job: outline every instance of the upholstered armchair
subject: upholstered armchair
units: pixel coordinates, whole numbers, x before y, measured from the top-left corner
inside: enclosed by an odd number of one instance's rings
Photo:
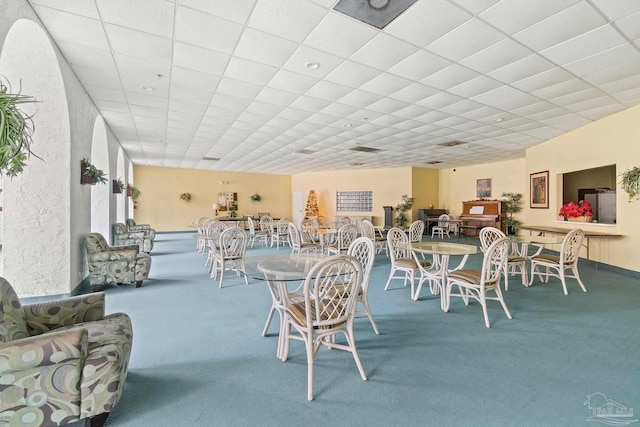
[[[154,241],[156,232],[149,224],[136,224],[133,219],[127,219],[126,222],[127,230],[134,232],[143,231],[147,237]]]
[[[128,231],[126,226],[121,223],[115,223],[113,226],[113,238],[114,246],[139,245],[140,252],[150,253],[152,249],[154,241],[143,231]]]
[[[0,276],[0,425],[15,426],[55,426],[64,425],[86,419],[86,426],[102,426],[122,394],[126,378],[132,343],[132,328],[129,316],[123,313],[104,315],[104,293],[97,293],[59,300],[22,306],[10,283]]]
[[[84,244],[86,249],[90,283],[93,286],[97,286],[112,283],[118,284],[122,283],[135,282],[137,288],[142,285],[143,280],[147,278],[150,270],[151,262],[151,257],[147,254],[143,253],[139,253],[139,247],[137,244],[125,246],[109,246],[103,236],[98,233],[89,233],[84,238]]]

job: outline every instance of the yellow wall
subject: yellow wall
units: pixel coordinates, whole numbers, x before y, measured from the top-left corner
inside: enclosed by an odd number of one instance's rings
[[[168,231],[189,230],[191,224],[197,221],[199,217],[213,216],[212,204],[217,201],[218,192],[236,192],[238,196],[238,215],[254,215],[260,212],[268,212],[275,217],[287,217],[291,215],[292,194],[291,189],[291,177],[287,175],[279,175],[172,168],[134,166],[135,185],[143,193],[138,200],[138,207],[134,212],[134,218],[137,223],[149,223],[158,231]],[[188,204],[179,199],[179,195],[186,192],[192,193],[192,202]],[[252,202],[249,197],[256,192],[263,198],[260,202]],[[221,212],[220,216],[226,216],[229,212]],[[220,184],[221,180],[229,183]]]
[[[462,214],[462,201],[477,200],[477,179],[491,179],[492,188],[491,197],[485,197],[490,200],[501,199],[501,194],[505,192],[519,193],[524,195],[525,203],[528,207],[528,196],[526,168],[527,161],[523,158],[491,163],[455,168],[455,172],[451,169],[440,169],[440,206],[435,207],[447,209],[448,212],[457,215]],[[518,214],[513,217],[520,220],[523,218],[523,214]]]
[[[418,219],[418,209],[427,209],[432,205],[435,209],[439,203],[439,173],[438,169],[412,168],[412,190],[411,194],[414,198],[414,202],[412,212],[412,216],[414,219]]]

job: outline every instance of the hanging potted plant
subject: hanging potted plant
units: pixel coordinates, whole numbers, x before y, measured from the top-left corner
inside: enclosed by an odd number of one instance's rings
[[[250,200],[253,202],[260,202],[261,200],[261,196],[257,193],[255,193],[250,196]]]
[[[85,184],[94,185],[100,183],[106,183],[107,181],[106,174],[102,170],[91,164],[87,158],[81,158],[81,178],[80,183]]]
[[[136,187],[130,184],[127,184],[127,196],[132,198],[134,201],[138,199],[141,195],[141,194],[140,190],[136,188]]]
[[[621,179],[620,183],[623,189],[628,195],[629,202],[640,199],[640,167],[636,166],[623,172],[619,175]]]
[[[125,185],[121,178],[116,179],[118,180],[112,180],[112,190],[114,194],[121,194],[125,187]]]
[[[190,193],[186,192],[179,195],[180,200],[184,201],[185,203],[190,204],[191,200],[192,200],[192,196]]]
[[[32,137],[34,130],[34,124],[31,116],[26,114],[19,108],[21,104],[33,103],[37,101],[33,97],[21,94],[20,90],[16,93],[10,93],[11,87],[4,85],[0,80],[0,174],[12,177],[22,172],[30,155],[37,156],[31,152]]]
[[[513,214],[520,213],[523,209],[523,200],[522,202],[523,195],[518,193],[504,192],[501,194],[502,200],[502,212],[506,215],[502,222],[505,227],[507,234],[511,235],[515,234],[517,226],[521,224],[521,222],[513,218]]]

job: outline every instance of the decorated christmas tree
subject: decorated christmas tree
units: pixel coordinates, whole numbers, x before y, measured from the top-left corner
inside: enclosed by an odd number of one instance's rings
[[[311,189],[308,196],[305,212],[305,215],[307,218],[319,216],[319,211],[316,193],[315,194],[315,190]]]

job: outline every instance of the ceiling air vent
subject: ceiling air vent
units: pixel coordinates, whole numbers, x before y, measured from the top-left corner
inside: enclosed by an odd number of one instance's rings
[[[468,143],[467,142],[461,141],[450,141],[443,143],[439,144],[440,146],[447,147],[453,147],[458,146],[464,144]]]
[[[222,159],[215,157],[208,157],[204,156],[206,157],[202,157],[202,160],[214,161],[218,161]]]
[[[296,152],[296,153],[303,154],[312,154],[316,153],[316,151],[308,149],[301,149],[297,151]]]
[[[442,161],[438,161],[437,160],[433,161],[429,161],[425,163],[428,164],[433,165],[442,163]]]
[[[375,148],[368,147],[362,146],[357,146],[350,149],[350,150],[354,151],[372,153],[382,151],[382,150]]]
[[[383,29],[387,25],[395,19],[413,4],[417,0],[340,0],[333,9],[379,29]]]
[[[356,162],[354,163],[350,163],[351,166],[362,166],[366,164],[362,162]]]

